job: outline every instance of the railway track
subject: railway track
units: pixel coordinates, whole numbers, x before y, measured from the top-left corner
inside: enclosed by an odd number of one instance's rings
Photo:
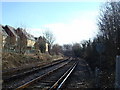
[[[41,76],[45,76],[43,75],[49,71],[50,72],[51,72],[57,68],[60,68],[64,66],[70,62],[72,60],[65,60],[61,61],[54,63],[50,65],[45,66],[41,68],[40,66],[40,68],[36,68],[29,71],[24,72],[16,75],[14,75],[10,77],[4,78],[3,81],[3,85],[2,83],[3,89],[12,88],[16,88],[22,86],[20,85],[24,85],[24,84],[29,82],[30,81],[34,80],[34,78],[39,78]]]
[[[8,78],[13,78],[17,76],[24,75],[22,74],[28,73],[28,72],[33,70],[34,72],[35,68],[37,70],[38,69],[47,67],[53,65],[66,61],[63,59],[64,60],[61,59],[59,60],[47,63],[47,66],[46,63],[40,63],[34,66],[31,66],[24,68],[13,69],[7,70],[2,72],[3,77],[1,77],[5,80],[10,79]],[[67,60],[67,59],[66,58],[66,60]]]
[[[78,63],[74,60],[70,62],[65,65],[62,66],[58,68],[53,69],[53,70],[48,72],[43,75],[32,80],[16,88],[18,90],[20,90],[24,88],[27,88],[31,90],[40,90],[43,89],[41,90],[45,89],[44,90],[48,89],[51,90],[58,89],[63,88],[61,87],[65,84],[64,83],[70,75],[75,68],[77,64]]]

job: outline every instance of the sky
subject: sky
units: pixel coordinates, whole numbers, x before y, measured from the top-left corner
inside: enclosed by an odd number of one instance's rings
[[[18,27],[22,27],[27,29],[27,32],[37,37],[41,36],[46,30],[50,30],[54,35],[56,39],[55,42],[61,45],[66,44],[74,43],[78,42],[78,43],[84,40],[92,39],[96,34],[98,30],[97,24],[97,20],[99,15],[100,6],[102,5],[102,2],[2,2],[2,25],[9,25],[16,28]]]

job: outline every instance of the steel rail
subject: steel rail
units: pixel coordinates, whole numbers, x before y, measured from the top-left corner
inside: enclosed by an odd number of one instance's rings
[[[16,88],[15,90],[20,90],[26,88],[37,81],[43,78],[53,72],[54,72],[59,69],[63,67],[68,64],[71,60],[69,62],[61,66],[50,71],[49,72],[42,75],[26,83]]]
[[[75,64],[75,65],[72,69],[68,74],[66,77],[61,83],[58,87],[57,90],[61,88],[65,82],[71,74],[75,68],[77,64]]]
[[[39,70],[47,68],[58,64],[63,62],[67,61],[67,59],[65,60],[59,61],[52,64],[46,65],[45,66],[33,69],[22,73],[14,75],[10,77],[3,78],[3,82],[11,81],[9,80],[11,79],[15,79],[19,77],[22,77],[23,75],[27,75],[33,72],[35,72]]]
[[[75,68],[77,64],[78,63],[74,63],[66,72],[67,73],[64,73],[60,79],[48,90],[56,90],[57,89],[58,90],[63,86],[65,82],[71,74]]]

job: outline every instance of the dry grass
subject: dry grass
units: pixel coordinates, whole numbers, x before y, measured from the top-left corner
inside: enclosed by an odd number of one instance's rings
[[[52,56],[48,54],[38,54],[40,55],[28,54],[24,55],[15,53],[2,53],[2,68],[3,70],[12,68],[16,68],[29,65],[41,62],[50,62],[54,60],[56,60],[62,57],[60,56]]]

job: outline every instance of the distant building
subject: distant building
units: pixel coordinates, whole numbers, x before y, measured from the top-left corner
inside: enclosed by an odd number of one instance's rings
[[[28,33],[23,29],[21,28],[17,28],[16,32],[19,37],[20,37],[19,48],[20,49],[23,51],[27,52],[25,53],[30,53],[32,49],[33,51],[34,48],[35,40],[34,36]]]
[[[8,35],[5,30],[4,30],[2,25],[0,25],[0,28],[2,36],[2,47],[3,49],[6,43],[6,39],[8,38]]]
[[[6,41],[5,47],[11,50],[16,51],[17,51],[17,46],[19,38],[20,37],[16,34],[15,30],[16,29],[10,26],[7,25],[4,27],[3,28],[6,32],[8,35],[8,37]]]
[[[2,51],[2,28],[0,28],[0,60],[2,57],[1,53]]]
[[[0,38],[0,40],[2,40],[0,43],[4,49],[5,50],[10,52],[12,51],[22,53],[31,53],[35,51],[39,51],[40,52],[45,53],[49,51],[49,44],[47,42],[45,37],[41,37],[41,35],[39,38],[35,37],[32,35],[28,33],[27,33],[25,29],[19,28],[16,29],[8,25],[4,26],[0,25],[0,36],[3,36],[1,37]]]
[[[21,28],[17,28],[16,31],[16,33],[20,38],[18,42],[18,47],[17,45],[18,49],[18,52],[21,53],[25,53],[26,52],[27,44],[27,38],[25,34],[23,33],[23,29]]]
[[[46,43],[46,50],[44,51],[48,52],[48,45],[50,44]]]
[[[1,60],[0,64],[1,62],[0,66],[1,66],[2,62],[2,28],[0,28],[0,62]]]
[[[35,39],[33,35],[27,34],[27,47],[29,47],[33,48],[35,43]]]

